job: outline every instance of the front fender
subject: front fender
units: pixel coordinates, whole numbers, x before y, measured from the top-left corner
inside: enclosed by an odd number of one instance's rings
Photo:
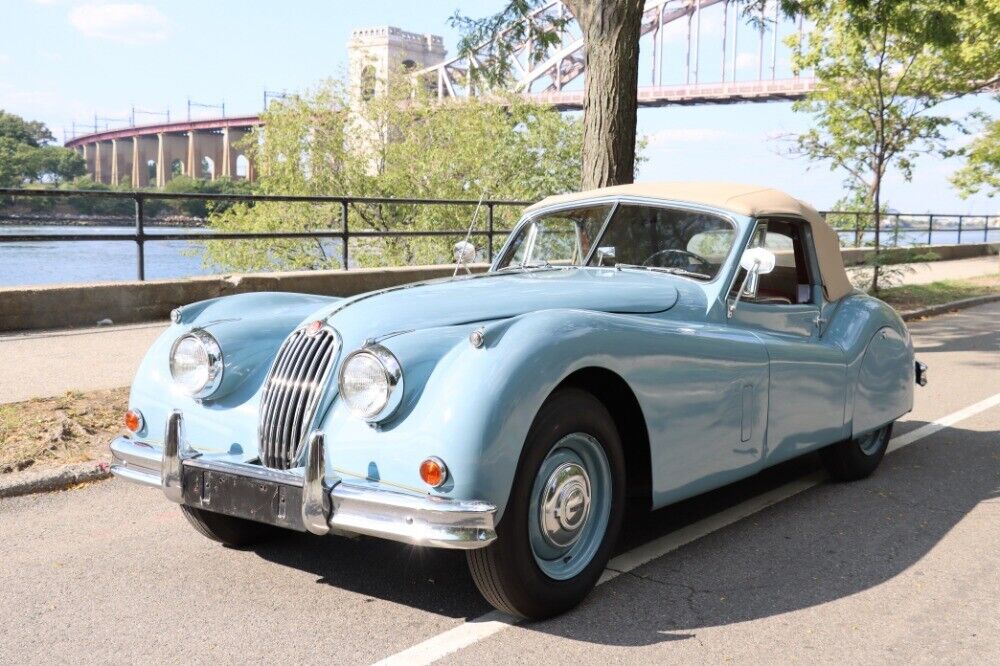
[[[139,409],[144,415],[143,429],[136,433],[141,440],[157,445],[161,445],[168,415],[174,408],[185,412],[186,437],[196,449],[208,452],[238,452],[248,460],[256,455],[257,404],[265,376],[280,344],[291,331],[311,314],[336,299],[305,294],[260,292],[236,295],[192,304],[181,309],[179,320],[164,331],[146,353],[133,382],[130,397],[130,407]],[[174,385],[169,372],[169,356],[172,345],[180,336],[195,328],[205,329],[219,341],[225,360],[223,382],[216,394],[205,400],[197,401]]]
[[[614,349],[613,338],[624,328],[640,326],[640,319],[632,315],[618,315],[576,310],[546,310],[486,324],[485,346],[475,349],[467,339],[476,324],[420,331],[398,336],[381,342],[398,356],[405,372],[406,393],[399,413],[376,430],[350,415],[340,400],[335,402],[325,420],[331,470],[337,474],[370,478],[422,492],[431,491],[419,478],[419,464],[425,458],[432,455],[442,458],[450,469],[447,484],[433,492],[457,498],[486,500],[496,505],[501,514],[506,503],[529,428],[542,403],[566,376],[583,367],[599,367],[620,373],[619,357],[608,352]]]

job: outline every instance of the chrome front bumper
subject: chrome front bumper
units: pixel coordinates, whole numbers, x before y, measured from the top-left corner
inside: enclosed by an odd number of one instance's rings
[[[183,486],[186,470],[230,475],[286,487],[301,495],[301,528],[313,533],[363,534],[412,544],[455,549],[472,549],[484,547],[496,539],[494,520],[496,507],[485,502],[450,499],[400,491],[372,481],[346,481],[325,476],[323,433],[314,432],[307,442],[306,467],[297,470],[281,471],[257,465],[210,459],[190,450],[182,435],[182,415],[176,411],[169,417],[163,450],[121,436],[111,442],[112,461],[111,472],[120,478],[161,489],[171,501],[212,510],[209,499]]]

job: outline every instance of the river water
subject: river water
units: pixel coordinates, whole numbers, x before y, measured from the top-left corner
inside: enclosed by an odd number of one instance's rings
[[[73,242],[42,241],[34,242],[0,243],[0,286],[22,286],[67,283],[132,280],[136,279],[136,247],[133,242],[113,241],[93,241]],[[147,279],[171,278],[222,273],[225,269],[204,264],[203,244],[197,241],[150,241],[145,244],[145,267]],[[0,226],[0,234],[84,234],[89,235],[106,233],[127,234],[132,230],[126,227],[5,226]],[[927,242],[927,232],[911,232],[900,230],[899,245],[923,244]],[[950,244],[958,242],[958,232],[953,230],[934,230],[932,244]],[[148,230],[148,234],[177,232],[211,234],[207,229],[157,227]],[[984,231],[963,231],[961,243],[978,243],[984,240]],[[1000,242],[1000,228],[989,230],[989,241]],[[841,238],[845,246],[853,242],[853,234],[844,233]],[[884,242],[892,245],[892,230],[884,232]]]

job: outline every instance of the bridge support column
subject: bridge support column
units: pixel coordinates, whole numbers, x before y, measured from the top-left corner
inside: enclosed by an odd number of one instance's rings
[[[85,162],[85,166],[88,176],[93,180],[97,181],[96,150],[96,143],[91,144],[84,144],[82,147],[82,155]]]
[[[111,181],[112,171],[112,157],[113,147],[110,141],[99,141],[95,143],[95,163],[94,180],[108,185]]]
[[[212,160],[213,165],[212,180],[216,180],[223,177],[224,147],[224,138],[223,134],[215,133],[210,135],[210,149],[206,152]]]
[[[134,180],[132,180],[134,169],[133,164],[134,152],[131,140],[125,139],[126,140],[112,139],[111,173],[111,184],[115,186],[122,184],[123,180],[127,178],[130,179],[130,185],[135,186]]]
[[[162,132],[158,135],[157,168],[157,180],[156,184],[158,188],[162,188],[173,178],[173,163],[180,160],[182,173],[186,171],[185,159],[187,154],[187,141],[184,135],[176,135]]]
[[[238,177],[237,170],[237,160],[240,155],[244,153],[235,145],[248,134],[247,130],[231,128],[225,128],[223,131],[223,167],[220,173],[225,177],[236,179]],[[246,179],[252,182],[255,180],[255,175],[252,162],[247,158],[247,168]]]
[[[158,141],[156,137],[148,136],[137,136],[132,138],[132,173],[131,184],[133,188],[147,187],[150,182],[149,161],[157,158]]]
[[[209,136],[207,133],[200,132],[193,130],[187,133],[188,143],[187,149],[186,174],[193,178],[204,178],[209,175],[204,173],[202,167],[202,158],[205,153],[205,145]]]

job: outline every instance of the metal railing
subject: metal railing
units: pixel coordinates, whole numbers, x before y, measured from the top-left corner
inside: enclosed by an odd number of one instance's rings
[[[26,197],[69,199],[74,197],[131,200],[134,207],[134,225],[131,233],[60,234],[0,233],[0,244],[16,242],[47,242],[118,241],[136,243],[136,277],[145,280],[145,243],[159,241],[237,241],[242,240],[339,239],[341,243],[340,263],[344,270],[349,270],[350,240],[361,238],[477,237],[486,237],[487,257],[492,262],[497,234],[507,235],[508,229],[495,228],[495,213],[502,208],[521,208],[534,202],[496,199],[434,199],[375,197],[185,193],[133,191],[129,192],[0,188],[0,199]],[[155,200],[193,200],[231,202],[274,202],[332,204],[339,206],[339,226],[320,230],[273,232],[147,233],[146,202]],[[480,204],[485,211],[483,226],[471,229],[397,230],[355,229],[350,226],[350,207],[362,205],[464,206],[472,209]],[[926,244],[932,244],[936,234],[955,234],[955,243],[961,243],[963,238],[978,242],[988,242],[993,232],[1000,241],[1000,216],[886,213],[882,215],[881,238],[883,246],[898,246],[901,238],[918,245],[926,234]],[[821,212],[833,224],[842,241],[853,236],[853,246],[863,246],[875,232],[870,223],[872,212]]]
[[[153,241],[216,241],[290,239],[339,239],[341,243],[341,267],[349,271],[350,239],[363,238],[477,237],[486,237],[488,259],[492,261],[495,248],[495,237],[499,234],[506,236],[509,230],[495,227],[495,214],[498,208],[519,208],[530,205],[530,201],[484,199],[434,199],[375,197],[186,193],[145,192],[141,191],[118,192],[110,191],[24,189],[0,188],[0,201],[5,197],[72,198],[77,197],[133,200],[134,204],[134,225],[132,233],[60,234],[0,234],[0,243],[33,242],[128,241],[136,244],[136,278],[145,281],[145,243]],[[339,227],[325,230],[274,232],[147,233],[146,202],[153,200],[191,200],[237,202],[273,202],[335,204],[340,207]],[[353,229],[349,226],[351,205],[398,205],[483,207],[485,228],[432,230],[391,230]]]
[[[880,244],[884,246],[900,246],[900,239],[913,241],[903,245],[917,245],[923,243],[925,237],[927,246],[934,242],[935,234],[954,234],[954,244],[962,244],[963,236],[972,242],[990,242],[991,231],[998,236],[994,239],[1000,242],[1000,216],[963,214],[931,214],[881,213]],[[841,239],[853,236],[853,245],[858,248],[874,238],[873,212],[826,211],[821,213],[834,227]]]

